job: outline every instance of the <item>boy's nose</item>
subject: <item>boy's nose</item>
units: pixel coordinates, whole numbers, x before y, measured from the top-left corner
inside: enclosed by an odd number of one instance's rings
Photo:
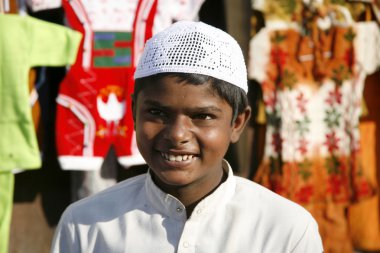
[[[186,143],[190,140],[192,135],[190,118],[189,120],[186,116],[179,116],[168,122],[165,129],[164,137],[168,140],[174,145],[178,145]]]

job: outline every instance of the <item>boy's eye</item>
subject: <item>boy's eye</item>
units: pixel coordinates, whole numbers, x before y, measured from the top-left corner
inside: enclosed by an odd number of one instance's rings
[[[149,109],[149,112],[151,115],[163,117],[166,115],[162,110],[156,109]]]
[[[214,118],[213,115],[207,114],[198,114],[196,115],[192,118],[197,119],[206,120],[210,120]]]

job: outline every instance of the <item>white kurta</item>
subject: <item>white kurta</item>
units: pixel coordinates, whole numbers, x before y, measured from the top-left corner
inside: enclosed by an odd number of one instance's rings
[[[141,175],[122,182],[104,191],[75,203],[68,207],[64,213],[57,228],[51,251],[53,253],[90,252],[136,252],[140,253],[149,252],[197,252],[201,253],[244,252],[273,253],[280,252],[319,253],[323,252],[317,224],[310,214],[302,207],[249,180],[234,176],[228,164],[224,163],[225,170],[229,172],[228,179],[222,184],[210,195],[204,199],[197,205],[189,219],[187,219],[185,207],[180,201],[172,196],[161,191],[153,182],[149,174]]]

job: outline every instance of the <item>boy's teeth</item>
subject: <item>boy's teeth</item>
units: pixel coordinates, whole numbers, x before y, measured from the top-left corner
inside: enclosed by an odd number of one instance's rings
[[[177,158],[173,155],[169,155],[169,160],[171,161],[175,161],[176,159]]]
[[[162,155],[166,160],[179,162],[188,160],[194,157],[192,156],[194,155],[180,155],[174,156],[176,155],[170,155],[166,153],[162,153]]]

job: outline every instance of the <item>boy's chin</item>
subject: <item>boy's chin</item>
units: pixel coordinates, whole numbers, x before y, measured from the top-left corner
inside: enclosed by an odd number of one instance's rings
[[[173,188],[182,187],[191,184],[193,181],[192,177],[187,173],[179,171],[164,171],[166,172],[155,173],[154,171],[154,180],[157,185],[164,187]]]

